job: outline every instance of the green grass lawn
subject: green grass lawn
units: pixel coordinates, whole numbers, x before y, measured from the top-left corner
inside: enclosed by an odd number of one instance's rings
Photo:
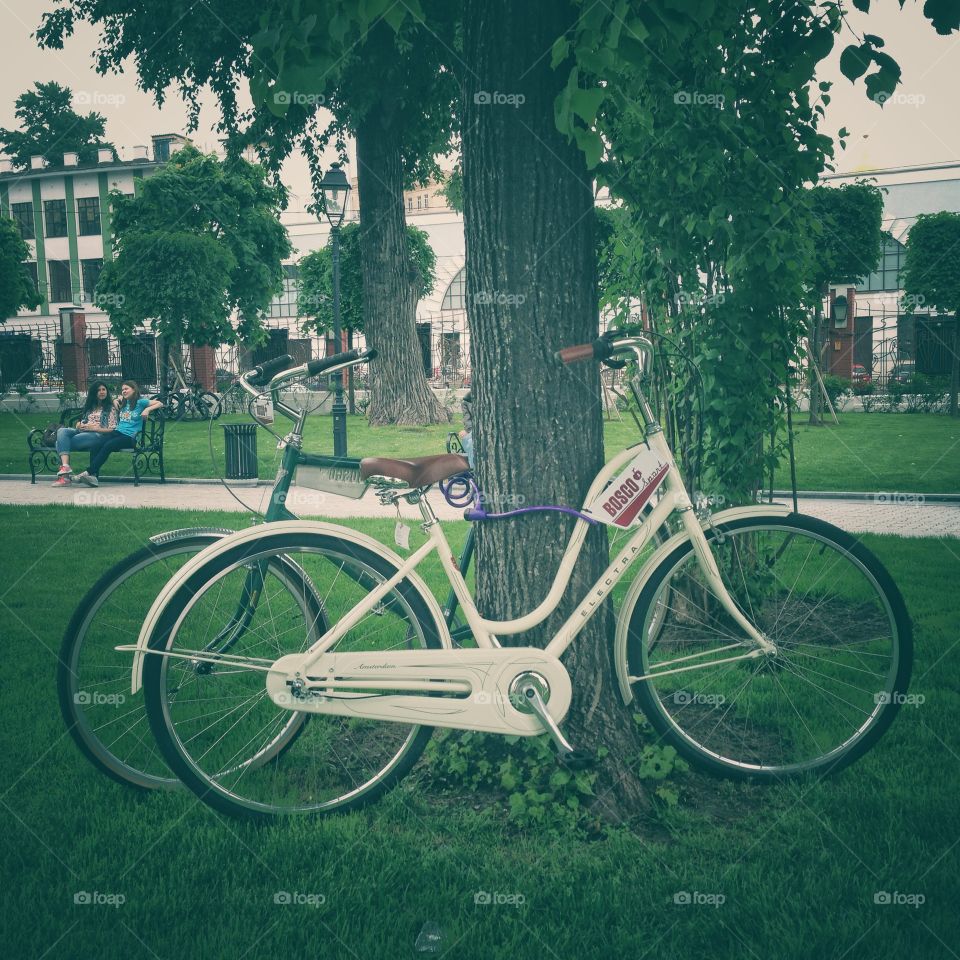
[[[960,492],[960,422],[938,415],[842,413],[840,425],[812,428],[802,425],[802,416],[798,417],[796,452],[799,490],[934,492]],[[349,417],[348,440],[350,456],[422,456],[442,452],[448,432],[462,429],[462,422],[426,427],[371,427],[363,417]],[[242,415],[226,417],[213,424],[212,437],[215,460],[211,458],[209,425],[205,423],[175,423],[168,427],[165,448],[167,475],[173,477],[209,477],[223,471],[223,422],[250,422]],[[27,470],[25,436],[30,427],[45,425],[51,418],[47,415],[0,415],[0,473],[23,473]],[[316,453],[332,453],[332,421],[327,415],[308,418],[305,448]],[[636,441],[637,428],[627,416],[623,421],[605,421],[607,458]],[[276,442],[267,432],[258,431],[259,477],[272,478],[277,468]],[[103,475],[121,474],[129,471],[129,457],[120,453],[107,462]],[[778,488],[789,488],[789,466],[784,462],[775,480]],[[86,467],[87,454],[76,454],[75,465]]]
[[[73,605],[105,568],[141,545],[147,535],[170,527],[238,523],[236,514],[56,507],[0,509],[7,548],[0,557],[0,610],[6,659],[0,728],[2,754],[4,940],[7,956],[110,960],[133,957],[236,958],[272,955],[366,958],[414,957],[414,939],[427,921],[442,929],[442,954],[455,958],[764,957],[791,958],[954,957],[958,939],[956,793],[960,759],[955,747],[960,711],[957,579],[960,569],[958,542],[865,537],[899,582],[916,625],[916,661],[911,693],[923,694],[923,704],[904,708],[890,732],[862,761],[830,780],[763,789],[720,784],[690,772],[682,781],[679,809],[653,809],[633,830],[621,829],[601,841],[553,837],[534,829],[521,832],[510,826],[502,803],[480,794],[454,800],[436,790],[422,768],[379,803],[359,813],[259,828],[222,819],[185,793],[138,795],[102,777],[81,758],[62,728],[53,685],[57,647]],[[919,906],[874,903],[881,892],[924,899]],[[391,522],[356,522],[357,528],[388,538]],[[480,891],[511,899],[515,905],[475,904]],[[110,902],[75,904],[82,892]],[[684,891],[697,903],[675,903]],[[440,591],[435,569],[427,578]]]
[[[796,438],[797,482],[800,490],[880,491],[885,492],[960,493],[960,420],[938,415],[840,413],[840,424],[814,427],[804,424],[804,415],[797,416]],[[779,488],[788,489],[790,484],[789,463],[784,461],[774,481]]]

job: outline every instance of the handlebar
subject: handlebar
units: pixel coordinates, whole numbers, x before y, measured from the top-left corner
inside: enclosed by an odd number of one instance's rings
[[[279,372],[287,368],[294,362],[292,356],[285,354],[257,366],[243,376],[251,386],[261,386],[267,383]]]
[[[642,361],[642,354],[653,354],[653,344],[643,336],[607,334],[596,339],[590,343],[563,348],[554,354],[555,358],[565,364],[570,364],[586,360],[607,361],[620,354],[634,354],[638,361]]]

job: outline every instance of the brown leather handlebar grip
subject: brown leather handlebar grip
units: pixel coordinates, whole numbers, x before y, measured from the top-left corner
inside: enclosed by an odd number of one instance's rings
[[[565,364],[569,364],[580,361],[592,359],[595,357],[594,346],[592,343],[588,343],[564,348],[556,352],[555,356]]]

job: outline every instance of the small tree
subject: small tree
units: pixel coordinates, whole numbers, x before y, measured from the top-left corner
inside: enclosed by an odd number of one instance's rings
[[[0,324],[5,323],[7,318],[14,316],[23,307],[30,309],[37,307],[41,301],[37,289],[27,271],[24,262],[32,257],[28,246],[22,238],[16,223],[8,218],[0,218]]]
[[[818,229],[811,281],[814,303],[814,310],[809,337],[810,393],[809,424],[821,424],[819,387],[814,378],[813,365],[820,366],[823,323],[822,303],[831,283],[856,283],[875,269],[880,259],[883,234],[881,230],[883,199],[880,190],[873,184],[861,181],[836,187],[816,186],[809,192],[814,215],[814,227]]]
[[[300,261],[299,302],[300,313],[313,319],[303,327],[329,333],[333,328],[333,297],[331,245],[328,245],[307,255]],[[364,327],[364,309],[362,263],[360,244],[360,225],[350,224],[340,231],[340,273],[341,327],[350,332],[362,332]],[[414,280],[414,293],[417,301],[430,294],[436,283],[436,257],[425,232],[413,226],[407,226],[407,247],[409,255],[409,268]]]
[[[960,387],[960,275],[960,214],[949,212],[920,215],[909,234],[906,246],[906,260],[902,278],[902,284],[905,295],[940,311],[954,313],[953,332],[951,348],[950,416],[958,417],[958,391]]]
[[[15,115],[20,122],[21,130],[0,129],[0,144],[19,169],[29,168],[31,156],[41,155],[51,164],[61,164],[64,152],[77,152],[81,163],[95,161],[98,148],[109,147],[116,154],[114,147],[105,140],[105,118],[98,113],[77,114],[72,107],[72,91],[56,82],[37,82],[34,89],[21,94],[15,102]]]
[[[114,192],[114,259],[106,264],[98,282],[97,297],[109,314],[114,334],[124,339],[149,318],[155,330],[169,341],[203,345],[259,341],[262,333],[261,315],[282,285],[282,261],[291,251],[285,228],[280,224],[281,190],[267,183],[262,169],[238,158],[222,161],[186,146],[161,171],[144,181],[140,195],[130,199]],[[240,316],[236,331],[230,322],[235,310]]]

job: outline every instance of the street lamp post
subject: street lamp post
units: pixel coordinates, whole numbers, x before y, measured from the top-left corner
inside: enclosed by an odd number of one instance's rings
[[[350,185],[339,164],[334,164],[322,180],[320,186],[324,199],[324,210],[331,227],[331,248],[333,295],[333,332],[336,352],[340,352],[341,344],[339,233],[344,217]],[[338,372],[332,376],[334,383],[333,424],[334,456],[343,458],[347,455],[346,410],[343,398],[343,384],[342,373]]]

